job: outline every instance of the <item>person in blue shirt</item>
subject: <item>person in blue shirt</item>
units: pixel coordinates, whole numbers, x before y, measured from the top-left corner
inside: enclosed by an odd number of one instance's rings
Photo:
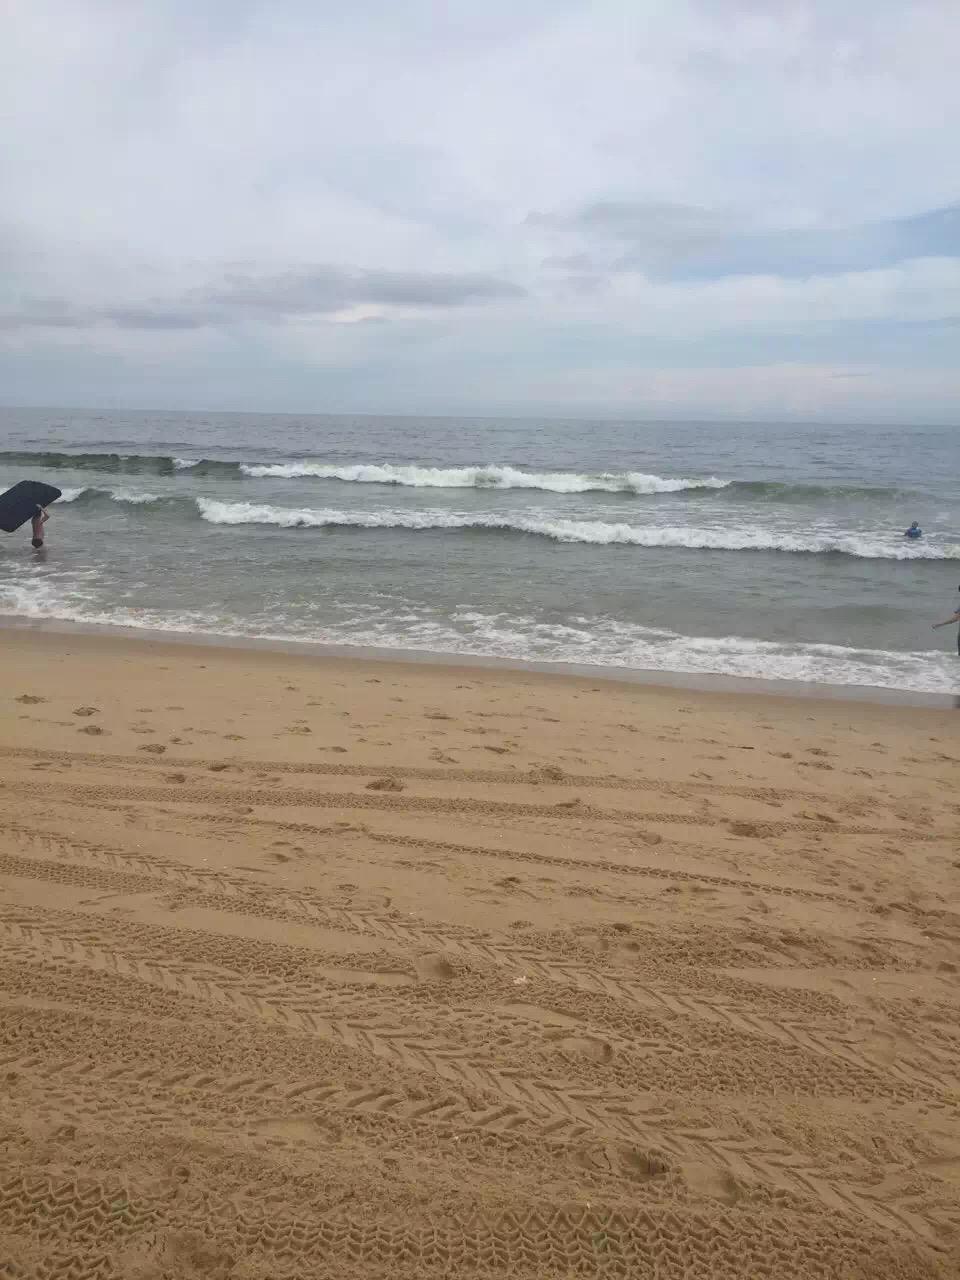
[[[960,605],[955,610],[952,617],[942,622],[933,624],[933,629],[955,624],[960,624]],[[960,656],[960,626],[958,626],[958,656]]]
[[[922,530],[919,525],[915,520],[905,532],[904,536],[909,539],[918,539],[922,537]]]

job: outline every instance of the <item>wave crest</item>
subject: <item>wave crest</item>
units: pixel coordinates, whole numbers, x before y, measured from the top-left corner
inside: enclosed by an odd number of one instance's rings
[[[310,458],[273,462],[243,462],[236,460],[100,452],[68,453],[53,451],[0,451],[0,465],[36,468],[49,471],[86,470],[107,474],[160,475],[189,479],[207,477],[241,481],[245,479],[314,479],[348,483],[435,489],[524,490],[563,494],[609,493],[637,496],[686,493],[692,498],[722,490],[726,499],[764,503],[813,503],[825,500],[877,501],[910,495],[898,488],[749,479],[723,479],[713,475],[698,477],[674,477],[629,470],[587,472],[526,470],[509,464],[470,465],[447,467],[426,464],[372,463],[329,463]]]
[[[699,479],[673,478],[638,472],[575,473],[571,472],[529,472],[507,465],[496,465],[443,468],[431,466],[389,464],[328,464],[306,460],[279,464],[240,464],[241,473],[252,478],[276,478],[280,479],[313,478],[347,482],[431,488],[523,489],[563,493],[612,492],[642,494],[667,493],[698,489],[722,489],[731,482],[713,477]]]
[[[63,489],[57,504],[81,502],[87,503],[106,498],[118,503],[136,506],[148,505],[168,500],[161,495],[147,492],[136,492],[120,489],[115,490],[92,487],[76,487]]]
[[[842,554],[863,558],[894,559],[960,559],[960,547],[917,546],[896,541],[887,535],[866,533],[826,533],[805,537],[767,529],[729,529],[682,526],[642,526],[601,521],[556,519],[545,516],[506,518],[500,516],[430,511],[380,511],[362,512],[331,509],[300,509],[198,498],[197,506],[204,521],[220,525],[271,525],[283,528],[330,528],[486,531],[535,535],[566,543],[727,551],[774,551],[807,554]]]

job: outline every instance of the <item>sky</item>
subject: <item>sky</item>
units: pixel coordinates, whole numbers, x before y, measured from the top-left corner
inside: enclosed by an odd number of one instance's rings
[[[960,423],[960,12],[954,0],[352,0],[0,0],[0,397],[6,404],[314,412],[484,414]]]

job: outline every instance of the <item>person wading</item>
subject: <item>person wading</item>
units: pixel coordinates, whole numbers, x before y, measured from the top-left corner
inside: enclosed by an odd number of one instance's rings
[[[937,629],[942,627],[956,624],[960,624],[960,604],[954,611],[952,618],[933,624],[933,629]],[[958,626],[958,636],[957,640],[958,650],[958,656],[960,656],[960,626]]]
[[[39,549],[43,547],[44,543],[44,525],[49,518],[49,514],[44,507],[37,506],[37,512],[32,518],[31,524],[32,530],[32,545],[34,549]]]

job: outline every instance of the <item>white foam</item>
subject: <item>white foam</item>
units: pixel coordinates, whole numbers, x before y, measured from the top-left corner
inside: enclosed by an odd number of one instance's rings
[[[105,489],[86,487],[64,488],[57,502],[61,504],[74,502],[85,494],[97,494],[109,496],[115,502],[134,505],[145,505],[161,500],[161,495],[148,492],[140,492],[121,489]]]
[[[601,617],[575,617],[565,624],[548,623],[534,618],[464,609],[448,618],[410,607],[357,607],[337,621],[288,620],[277,614],[248,619],[189,612],[174,614],[156,610],[107,605],[99,596],[100,578],[97,570],[54,577],[26,567],[0,582],[0,612],[37,620],[44,618],[183,634],[206,634],[267,640],[284,640],[438,653],[696,674],[713,674],[949,694],[956,691],[955,658],[942,651],[901,652],[818,644],[787,644],[737,636],[695,637]]]
[[[670,478],[638,472],[623,472],[588,474],[561,472],[526,472],[510,466],[501,465],[442,468],[428,466],[384,464],[361,464],[339,465],[305,461],[287,463],[254,465],[240,464],[242,474],[256,478],[319,478],[346,482],[432,488],[529,489],[571,494],[595,491],[643,494],[664,493],[703,488],[714,489],[724,488],[731,482],[712,477],[700,479]]]
[[[133,492],[125,490],[110,490],[110,498],[116,502],[134,505],[145,505],[161,500],[161,495],[147,492]]]
[[[186,459],[175,457],[172,460],[175,470],[188,470],[198,465],[200,460],[196,459]]]
[[[725,551],[776,551],[813,554],[838,553],[869,559],[960,559],[960,550],[953,546],[915,545],[891,534],[851,532],[847,533],[819,532],[804,536],[772,529],[642,525],[536,516],[509,518],[493,514],[401,510],[359,511],[284,508],[270,505],[197,498],[197,506],[204,520],[214,524],[229,525],[261,524],[282,527],[347,527],[371,529],[442,530],[489,530],[530,534],[562,542],[602,545],[619,544],[650,548],[680,548]]]

